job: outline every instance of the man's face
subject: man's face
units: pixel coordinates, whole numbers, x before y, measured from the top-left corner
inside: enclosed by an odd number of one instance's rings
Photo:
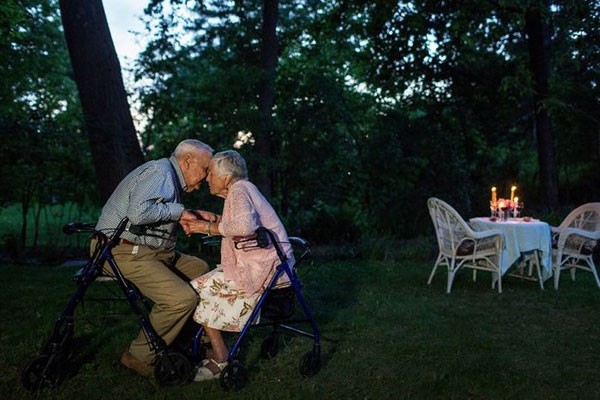
[[[185,192],[191,192],[200,188],[202,181],[207,177],[208,171],[208,166],[211,159],[212,158],[209,152],[203,152],[188,153],[182,163],[181,168],[187,187]]]

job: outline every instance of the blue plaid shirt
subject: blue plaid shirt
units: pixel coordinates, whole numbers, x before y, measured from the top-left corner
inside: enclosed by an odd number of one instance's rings
[[[180,202],[182,192],[185,188],[185,181],[180,168],[175,158],[171,157],[147,162],[131,172],[121,181],[104,206],[95,229],[103,232],[109,236],[114,231],[121,220],[125,217],[130,218],[127,229],[120,237],[132,243],[148,246],[152,248],[164,248],[171,249],[175,247],[176,237],[175,232],[184,207]],[[139,234],[140,229],[129,231],[132,225],[143,226],[144,234]]]

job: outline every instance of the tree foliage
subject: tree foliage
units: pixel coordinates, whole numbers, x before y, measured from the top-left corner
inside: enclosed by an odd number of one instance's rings
[[[152,0],[145,9],[149,43],[137,61],[136,76],[144,84],[139,91],[142,112],[147,118],[147,127],[141,134],[148,159],[168,155],[180,139],[197,136],[219,150],[237,146],[248,160],[253,181],[263,169],[271,172],[271,199],[293,233],[299,231],[315,241],[352,240],[379,235],[409,237],[431,228],[424,201],[430,196],[441,196],[466,215],[486,213],[489,188],[496,185],[502,195],[515,183],[526,204],[526,213],[541,214],[552,203],[548,183],[554,172],[543,170],[543,162],[555,163],[559,205],[565,208],[598,199],[600,140],[599,102],[600,42],[600,3],[596,0],[464,0],[367,1],[332,0],[226,1]],[[25,172],[36,155],[29,151],[27,161],[17,160],[29,145],[14,133],[27,124],[44,127],[43,140],[50,140],[50,125],[65,153],[56,159],[72,156],[68,133],[82,134],[55,13],[41,5],[56,5],[56,0],[39,3],[11,0],[0,6],[3,33],[0,43],[11,67],[1,65],[2,129],[16,143],[3,153],[14,152],[8,166]],[[269,59],[275,70],[265,68],[264,3],[277,4],[276,37],[277,59]],[[531,48],[533,12],[549,35],[535,45],[548,51],[541,63]],[[190,206],[219,207],[205,192],[189,200]],[[548,120],[543,132],[551,148],[540,148],[540,126],[546,124],[540,115]],[[28,17],[34,9],[54,16],[55,20]],[[43,24],[53,33],[34,34],[33,24]],[[267,140],[272,148],[265,154],[256,150],[261,140]],[[272,96],[263,104],[265,81],[271,82]],[[56,166],[64,180],[76,173]],[[4,201],[15,201],[5,193]]]
[[[273,200],[283,214],[319,240],[353,238],[372,231],[410,237],[428,226],[424,200],[431,195],[442,196],[465,212],[485,212],[489,187],[495,185],[504,190],[517,183],[532,212],[543,210],[548,194],[540,175],[539,158],[550,150],[537,151],[539,122],[535,115],[542,109],[552,121],[549,139],[557,153],[562,205],[594,200],[598,193],[573,189],[598,180],[598,121],[592,110],[598,106],[598,47],[589,45],[598,36],[598,1],[413,1],[408,2],[299,0],[279,2],[278,56],[275,85],[274,125],[279,139],[272,159],[257,158],[250,143],[241,148],[254,168],[268,163],[275,166],[276,176]],[[154,2],[147,9],[155,37],[139,61],[138,75],[154,78],[142,93],[143,108],[151,117],[146,141],[152,144],[197,135],[219,148],[232,146],[239,131],[260,135],[260,116],[256,103],[260,79],[261,10],[255,1]],[[541,10],[541,17],[549,26],[548,93],[536,99],[535,72],[532,68],[525,18],[531,10]],[[181,43],[180,29],[185,29],[188,40]]]
[[[2,172],[0,176],[0,207],[12,203],[20,203],[22,211],[21,247],[25,244],[27,223],[34,206],[38,207],[33,214],[38,218],[40,210],[47,204],[72,201],[84,202],[94,190],[93,174],[88,160],[89,148],[81,129],[81,114],[62,33],[60,29],[60,18],[56,1],[6,0],[0,6],[0,52],[3,58],[0,69],[0,132],[2,143],[0,150],[0,160]]]

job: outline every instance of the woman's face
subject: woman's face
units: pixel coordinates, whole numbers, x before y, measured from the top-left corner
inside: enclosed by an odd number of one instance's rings
[[[216,196],[226,198],[228,190],[228,185],[231,180],[231,175],[223,175],[219,176],[216,170],[215,162],[211,160],[209,164],[208,171],[207,182],[209,186],[210,193]]]

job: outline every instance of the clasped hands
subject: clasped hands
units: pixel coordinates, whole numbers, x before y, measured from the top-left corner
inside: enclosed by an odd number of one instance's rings
[[[199,233],[211,235],[219,233],[216,226],[220,217],[215,213],[203,210],[184,210],[180,218],[179,223],[182,227],[186,235],[189,236],[194,233]]]

